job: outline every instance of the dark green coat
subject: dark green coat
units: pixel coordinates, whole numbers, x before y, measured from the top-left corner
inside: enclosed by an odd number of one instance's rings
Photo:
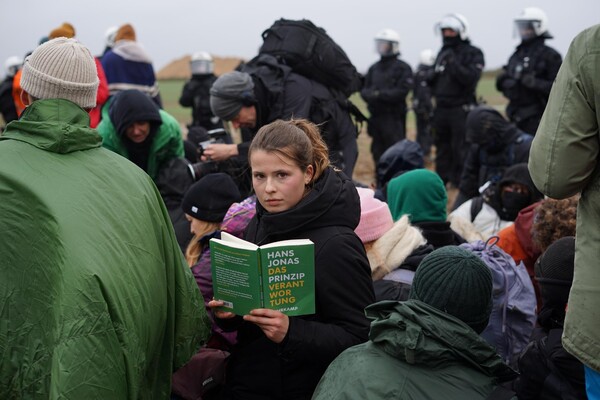
[[[484,399],[492,392],[498,381],[511,380],[517,374],[504,364],[493,348],[463,322],[420,301],[411,300],[404,302],[383,301],[366,308],[367,317],[376,319],[371,323],[370,341],[346,350],[330,365],[315,391],[313,398],[318,400],[349,399],[399,399],[408,400],[441,399],[445,400]]]
[[[38,100],[28,107],[19,120],[10,123],[0,139],[0,399],[169,399],[172,370],[188,361],[208,334],[208,325],[201,296],[179,249],[166,210],[150,177],[117,154],[101,147],[101,138],[95,130],[89,128],[89,116],[84,110],[68,100]]]

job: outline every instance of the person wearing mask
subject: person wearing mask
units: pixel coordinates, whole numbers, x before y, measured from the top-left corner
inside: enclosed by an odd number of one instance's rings
[[[392,29],[382,29],[375,37],[375,44],[377,52],[380,56],[380,60],[371,66],[366,74],[361,96],[366,101],[370,115],[368,122],[368,133],[372,138],[371,151],[374,162],[376,165],[383,152],[397,142],[405,138],[406,134],[406,98],[413,85],[412,68],[405,62],[399,59],[400,53],[399,47],[400,43],[400,35]]]
[[[152,180],[127,160],[101,147],[101,137],[89,124],[88,111],[95,106],[98,81],[96,66],[89,50],[76,40],[60,37],[42,44],[25,60],[21,82],[27,107],[20,119],[11,123],[0,137],[0,221],[4,244],[0,249],[0,303],[0,349],[5,356],[0,358],[0,399],[69,397],[75,399],[169,398],[172,372],[185,364],[208,337],[210,326],[199,291],[180,251],[164,205]]]
[[[436,30],[442,34],[443,45],[436,58],[434,66],[434,72],[429,80],[436,105],[433,125],[436,150],[436,171],[447,186],[458,187],[467,150],[465,143],[465,124],[467,115],[476,103],[476,88],[484,66],[484,56],[480,49],[470,44],[469,26],[465,17],[456,13],[447,15],[436,25]]]
[[[508,167],[518,163],[523,163],[528,161],[530,147],[533,136],[522,131],[509,122],[494,108],[487,106],[478,106],[468,114],[466,122],[466,138],[470,145],[464,165],[459,186],[459,193],[452,208],[455,209],[467,200],[480,195],[480,188],[499,181]]]
[[[214,68],[213,58],[208,52],[199,52],[192,55],[190,62],[190,67],[192,75],[190,80],[185,83],[178,103],[183,107],[192,107],[192,121],[191,126],[200,126],[208,130],[216,129],[222,126],[219,118],[214,115],[210,107],[210,89],[216,78],[213,72]]]
[[[515,28],[522,40],[496,79],[496,87],[509,101],[506,111],[510,121],[516,124],[518,128],[534,136],[548,100],[551,88],[562,62],[562,57],[556,50],[546,45],[545,40],[553,38],[548,29],[548,19],[544,11],[535,7],[526,7],[514,20]]]
[[[223,301],[210,301],[217,322],[224,329],[238,329],[238,342],[232,353],[228,367],[225,398],[284,399],[310,399],[314,389],[329,363],[346,348],[367,341],[369,324],[362,310],[374,301],[374,297],[369,265],[362,242],[354,231],[360,220],[360,200],[353,182],[341,172],[330,165],[326,146],[316,126],[306,120],[278,120],[261,128],[248,149],[254,189],[257,197],[256,214],[247,227],[246,240],[259,245],[287,239],[310,239],[314,244],[315,264],[316,312],[312,315],[289,317],[278,311],[267,309],[253,309],[248,315],[237,316],[229,312],[217,311]]]
[[[529,173],[526,163],[519,163],[508,168],[500,181],[487,187],[480,196],[468,200],[451,213],[451,226],[462,235],[462,231],[458,229],[459,221],[465,221],[470,222],[480,234],[480,239],[484,241],[495,235],[501,230],[513,224],[520,211],[528,206],[541,200],[543,196],[536,188]]]

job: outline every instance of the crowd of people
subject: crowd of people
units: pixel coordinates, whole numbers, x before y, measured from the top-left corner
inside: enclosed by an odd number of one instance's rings
[[[357,113],[343,91],[267,52],[217,77],[211,55],[200,51],[190,58],[191,79],[186,82],[178,103],[193,110],[187,131],[164,109],[152,63],[130,23],[106,30],[106,50],[96,58],[76,37],[75,27],[67,22],[52,30],[28,56],[6,60],[7,77],[0,85],[0,110],[7,124],[0,136],[0,230],[5,236],[0,252],[0,355],[0,398],[213,399],[600,399],[599,275],[594,272],[600,242],[597,204],[600,100],[594,89],[600,58],[600,26],[590,27],[575,38],[564,59],[544,42],[551,37],[543,10],[528,6],[513,20],[522,40],[495,82],[508,101],[506,114],[477,100],[476,88],[484,67],[484,53],[471,43],[467,19],[458,13],[444,16],[435,27],[443,39],[439,54],[424,49],[416,72],[400,58],[400,35],[388,28],[374,37],[379,59],[361,79],[359,91],[369,110],[367,125],[376,177],[372,185],[354,181],[352,176],[357,157]],[[225,310],[225,301],[214,297],[210,241],[225,232],[259,245],[290,239],[310,239],[314,244],[315,313],[292,317],[279,310],[260,308],[241,316]],[[417,141],[406,139],[407,100],[410,91],[417,124]],[[457,199],[449,204],[449,189],[458,189]],[[424,168],[434,160],[435,170]]]

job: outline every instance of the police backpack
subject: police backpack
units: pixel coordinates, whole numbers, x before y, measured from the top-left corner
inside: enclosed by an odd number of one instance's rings
[[[294,72],[340,91],[348,98],[352,93],[360,90],[362,85],[362,77],[357,71],[342,48],[329,37],[324,29],[316,26],[310,21],[305,19],[295,20],[279,19],[269,28],[262,33],[263,42],[258,54],[269,54],[274,56],[281,62],[291,67]]]

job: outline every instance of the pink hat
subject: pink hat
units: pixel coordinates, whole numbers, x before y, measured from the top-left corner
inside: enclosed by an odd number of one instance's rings
[[[361,188],[356,188],[359,194],[361,206],[361,215],[359,224],[355,230],[355,232],[364,244],[378,239],[385,233],[392,228],[393,224],[392,216],[388,206],[386,203],[374,198],[374,193],[371,189]]]

